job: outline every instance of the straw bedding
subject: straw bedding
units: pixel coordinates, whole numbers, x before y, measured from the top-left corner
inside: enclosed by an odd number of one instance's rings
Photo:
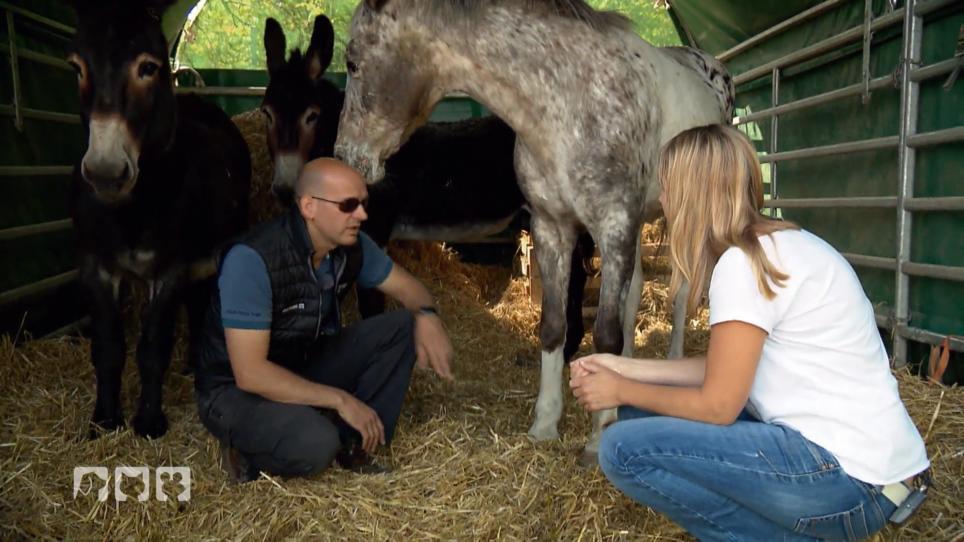
[[[4,337],[0,350],[0,539],[256,539],[409,540],[413,539],[690,540],[682,530],[663,517],[630,501],[612,488],[599,471],[580,468],[576,461],[588,431],[588,417],[568,398],[561,425],[562,441],[532,444],[526,436],[538,387],[536,324],[539,312],[530,306],[521,280],[506,269],[462,264],[452,252],[432,243],[393,244],[391,256],[418,275],[438,297],[455,349],[456,384],[443,383],[428,374],[416,373],[392,448],[380,452],[379,461],[395,466],[388,475],[356,476],[336,468],[306,479],[264,478],[242,486],[230,485],[219,464],[218,446],[198,422],[192,396],[192,377],[180,375],[185,348],[181,338],[166,382],[164,403],[171,427],[166,437],[149,442],[126,430],[91,441],[83,438],[93,406],[94,379],[86,339],[70,338],[29,342],[16,348]],[[940,388],[899,370],[900,391],[928,445],[937,487],[920,512],[901,529],[889,527],[877,540],[964,540],[964,524],[960,512],[964,463],[964,397],[959,389]],[[82,465],[190,466],[193,480],[190,502],[157,499],[97,502],[95,489],[72,496],[72,468]],[[636,339],[637,355],[662,356],[668,346],[669,318],[665,311],[666,288],[664,275],[646,283]],[[706,312],[691,320],[686,338],[688,354],[706,349]],[[128,361],[123,392],[128,417],[133,413],[138,387],[133,360]],[[649,273],[666,273],[665,258],[648,262]],[[139,492],[138,481],[124,484],[128,496]]]

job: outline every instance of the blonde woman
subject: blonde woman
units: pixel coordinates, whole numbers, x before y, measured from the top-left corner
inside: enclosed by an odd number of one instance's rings
[[[603,471],[616,487],[635,500],[665,514],[702,540],[858,540],[879,531],[900,505],[911,510],[926,490],[928,462],[924,444],[902,403],[875,322],[873,310],[852,268],[828,243],[797,226],[760,215],[763,199],[761,170],[752,144],[734,128],[717,125],[688,129],[669,142],[660,157],[661,202],[668,221],[668,244],[673,266],[669,298],[688,280],[691,285],[687,308],[694,310],[708,290],[711,332],[707,356],[667,362],[596,354],[578,360],[572,365],[570,385],[578,401],[590,411],[619,406],[619,421],[604,432],[598,458]]]

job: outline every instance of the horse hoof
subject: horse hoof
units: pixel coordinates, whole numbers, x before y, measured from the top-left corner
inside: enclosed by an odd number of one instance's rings
[[[554,427],[540,427],[534,426],[529,430],[528,434],[534,441],[539,441],[559,440],[559,435],[558,430]]]
[[[589,469],[595,468],[598,464],[598,455],[596,451],[592,451],[584,449],[580,452],[579,464],[583,467]]]
[[[165,416],[162,412],[152,416],[139,413],[135,416],[132,425],[135,433],[140,436],[145,438],[156,439],[162,436],[167,432],[168,424]]]

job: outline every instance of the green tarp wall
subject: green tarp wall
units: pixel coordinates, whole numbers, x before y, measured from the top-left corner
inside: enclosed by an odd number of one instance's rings
[[[779,117],[778,149],[770,149],[770,119],[750,127],[760,151],[770,153],[899,134],[900,89],[888,88],[874,91],[865,105],[858,96],[783,115]],[[898,195],[898,157],[895,149],[778,162],[777,169],[777,194],[787,198]],[[747,2],[720,0],[673,0],[671,4],[676,22],[697,46],[717,55],[819,1]],[[897,238],[896,211],[892,209],[785,209],[781,214],[831,242],[839,251],[896,258]],[[854,0],[739,54],[726,63],[734,76],[864,23],[864,1]],[[785,103],[861,82],[862,45],[859,41],[797,66],[783,70],[779,84],[779,103]],[[964,335],[964,283],[912,276],[910,287],[911,325],[943,334]],[[911,261],[922,263],[964,266],[964,212],[914,213]],[[964,196],[964,142],[917,149],[914,196]],[[949,90],[942,89],[946,76],[921,82],[918,133],[964,125],[964,77]],[[964,1],[924,18],[922,65],[953,58],[964,19]],[[893,73],[901,61],[902,23],[874,33],[870,61],[872,79]],[[886,311],[893,305],[896,279],[894,272],[855,267],[870,299]],[[737,88],[737,107],[747,113],[771,107],[771,78],[767,76]],[[872,3],[875,17],[890,12],[888,2],[877,0]],[[910,360],[921,360],[925,355],[924,348],[911,348]]]

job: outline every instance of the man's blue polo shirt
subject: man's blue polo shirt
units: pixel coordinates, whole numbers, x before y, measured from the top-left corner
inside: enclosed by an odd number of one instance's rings
[[[272,313],[272,296],[269,277],[265,263],[255,249],[243,244],[237,244],[230,249],[224,259],[218,281],[221,305],[222,322],[225,328],[270,330]],[[363,250],[363,263],[356,282],[364,288],[373,288],[381,284],[388,276],[394,264],[387,254],[364,233],[360,231],[358,240]],[[334,300],[334,273],[330,256],[326,256],[314,271],[322,289],[321,314],[329,314]]]

